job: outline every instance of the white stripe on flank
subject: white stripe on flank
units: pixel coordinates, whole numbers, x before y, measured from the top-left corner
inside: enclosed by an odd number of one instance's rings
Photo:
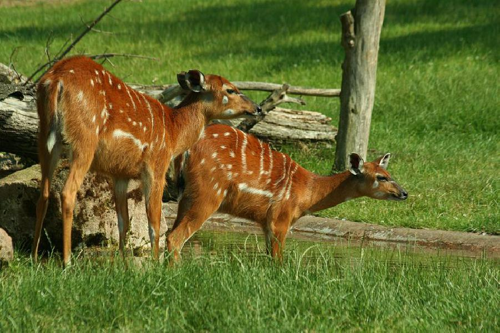
[[[258,139],[260,150],[260,163],[259,170],[258,181],[260,181],[261,176],[263,173],[264,155],[264,148],[261,141],[259,140]]]
[[[271,192],[265,190],[261,190],[256,188],[249,187],[246,183],[240,183],[238,186],[239,189],[243,192],[259,195],[262,195],[270,198],[273,196]]]
[[[237,151],[239,146],[239,143],[238,130],[234,129],[236,128],[231,127],[232,131],[233,130],[235,134],[235,149],[233,150]],[[234,158],[235,157],[235,153],[231,150],[230,152],[230,156]]]
[[[131,94],[129,89],[128,86],[125,85],[125,88],[130,99],[132,103],[134,110],[136,110],[136,106]]]
[[[141,94],[140,95],[145,102],[148,110],[150,114],[151,120],[151,129],[153,132],[154,128],[154,117],[151,106],[145,96],[146,95]]]
[[[132,133],[125,132],[119,129],[117,129],[113,131],[113,137],[116,138],[128,138],[132,140],[137,146],[140,150],[144,150],[148,145],[149,144],[145,143],[144,144],[138,139],[131,134]]]
[[[267,145],[267,146],[269,150],[269,163],[268,178],[267,182],[268,184],[271,183],[272,178],[273,162],[273,152],[270,145]]]
[[[286,155],[282,154],[281,154],[283,157],[283,172],[282,176],[278,181],[274,183],[274,187],[275,186],[281,182],[286,176]]]
[[[248,141],[247,142],[247,137],[243,132],[243,140],[241,152],[242,167],[242,171],[244,174],[247,170],[246,155],[246,148]]]
[[[285,198],[288,200],[290,197],[291,190],[293,183],[293,177],[296,172],[298,169],[298,165],[296,162],[295,165],[294,169],[290,175],[289,177],[288,188],[286,192],[286,194]]]

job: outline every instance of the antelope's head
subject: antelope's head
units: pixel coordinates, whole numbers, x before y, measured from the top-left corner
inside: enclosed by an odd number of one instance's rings
[[[191,92],[192,98],[196,98],[203,101],[205,113],[208,119],[229,119],[243,117],[254,117],[262,115],[262,108],[252,101],[238,90],[236,86],[223,77],[215,75],[205,75],[197,70],[189,70],[191,71],[181,73],[177,75],[178,81],[180,85],[183,89]]]

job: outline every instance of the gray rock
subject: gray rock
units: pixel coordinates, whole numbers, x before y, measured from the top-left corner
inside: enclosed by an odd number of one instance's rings
[[[82,186],[77,195],[74,217],[72,237],[72,243],[73,247],[81,246],[102,245],[106,246],[118,243],[118,236],[117,219],[112,196],[110,182],[106,177],[89,172],[85,178]],[[0,226],[9,232],[14,242],[22,247],[29,248],[32,242],[36,217],[36,204],[40,193],[39,186],[41,179],[40,165],[36,165],[14,173],[0,180],[0,213]],[[40,248],[48,250],[52,247],[60,250],[62,246],[61,192],[69,171],[68,163],[64,160],[57,169],[53,180],[47,213],[44,223]],[[129,212],[131,219],[131,230],[129,236],[129,247],[136,250],[150,247],[147,218],[141,189],[138,182],[133,181],[129,186],[128,200]],[[167,226],[164,220],[160,230],[162,235],[166,232]],[[164,246],[165,237],[160,237],[161,246]]]
[[[2,267],[2,265],[7,264],[13,260],[13,247],[12,238],[8,235],[6,231],[0,228],[0,267]]]

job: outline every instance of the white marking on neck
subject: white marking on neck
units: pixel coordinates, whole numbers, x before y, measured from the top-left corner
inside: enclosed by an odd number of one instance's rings
[[[142,152],[148,145],[149,144],[145,143],[144,144],[138,139],[130,133],[122,131],[121,129],[117,129],[113,131],[113,137],[116,138],[128,138],[132,140],[134,140],[133,141]]]
[[[245,183],[240,183],[238,186],[239,189],[243,192],[259,195],[262,195],[270,198],[273,196],[271,192],[270,191],[262,190],[255,188],[250,187]]]

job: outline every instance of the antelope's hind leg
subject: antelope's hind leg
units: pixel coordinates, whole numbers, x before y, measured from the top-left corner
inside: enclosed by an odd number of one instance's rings
[[[37,262],[38,256],[38,250],[44,218],[45,218],[49,201],[51,183],[55,169],[59,160],[62,146],[61,140],[55,141],[55,142],[50,152],[46,146],[47,138],[39,137],[39,157],[42,176],[40,186],[40,195],[36,209],[36,220],[34,236],[32,246],[32,257],[35,263]]]

